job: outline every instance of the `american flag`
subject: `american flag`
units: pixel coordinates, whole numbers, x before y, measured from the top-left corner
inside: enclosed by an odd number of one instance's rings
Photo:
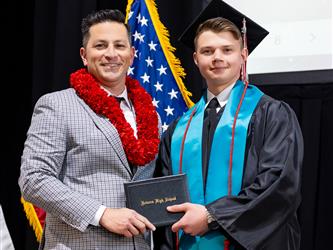
[[[173,54],[174,48],[170,45],[168,32],[164,25],[160,22],[155,3],[153,0],[133,0],[128,2],[127,11],[127,21],[130,27],[132,38],[132,45],[135,49],[135,56],[134,61],[128,71],[128,75],[138,80],[141,84],[152,97],[152,102],[160,116],[162,121],[162,126],[163,132],[167,129],[169,124],[175,119],[183,114],[193,103],[190,99],[191,93],[186,90],[181,78],[185,76],[184,69],[181,67],[180,62]]]

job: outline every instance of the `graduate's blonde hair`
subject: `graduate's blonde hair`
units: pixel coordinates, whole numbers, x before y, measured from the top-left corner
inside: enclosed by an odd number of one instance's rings
[[[195,51],[197,47],[197,41],[199,37],[203,32],[207,31],[211,31],[215,33],[226,32],[230,32],[236,40],[239,40],[240,42],[241,49],[243,49],[243,39],[241,33],[239,29],[234,23],[227,19],[220,17],[215,17],[217,18],[212,18],[207,20],[199,25],[197,29],[194,41]]]

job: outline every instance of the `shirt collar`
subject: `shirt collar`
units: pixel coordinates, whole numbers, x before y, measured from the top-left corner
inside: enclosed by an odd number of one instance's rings
[[[124,91],[119,95],[116,97],[122,97],[124,98],[126,103],[128,107],[131,107],[131,104],[128,98],[128,95],[126,86],[125,85]],[[116,96],[113,94],[107,89],[103,86],[100,86],[101,88],[107,92],[108,96]]]
[[[221,92],[216,96],[207,89],[207,101],[205,107],[206,108],[209,102],[215,97],[216,97],[221,107],[225,106],[227,102],[230,95],[231,91],[234,86],[236,82],[230,85]]]

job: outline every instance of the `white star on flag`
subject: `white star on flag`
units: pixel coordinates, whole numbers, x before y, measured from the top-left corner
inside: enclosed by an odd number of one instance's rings
[[[156,51],[156,48],[157,44],[154,44],[152,40],[151,41],[148,45],[150,50],[152,50]]]
[[[128,17],[129,20],[132,16],[134,12],[132,11],[130,11]]]
[[[173,112],[174,108],[172,108],[168,105],[166,109],[164,109],[167,115],[167,116],[172,115],[173,115]]]
[[[163,84],[161,84],[157,81],[158,82],[154,85],[156,89],[156,93],[158,91],[164,91],[162,90]]]
[[[177,97],[178,91],[175,91],[173,88],[170,93],[169,91],[168,93],[170,96],[171,101],[174,97],[175,98],[177,99]]]
[[[156,101],[155,96],[152,101],[154,107],[155,106],[157,109],[158,107],[158,103],[161,102],[157,100]]]
[[[133,75],[134,74],[133,69],[134,71],[134,67],[129,67],[127,74],[128,75]]]
[[[160,67],[161,68],[156,69],[158,70],[160,75],[165,74],[166,76],[166,69],[167,69],[165,66],[164,68],[162,64]]]
[[[146,71],[143,76],[139,77],[143,79],[143,83],[148,82],[149,84],[149,80],[150,76],[146,74]]]
[[[154,66],[152,64],[154,60],[151,59],[149,55],[148,57],[145,61],[147,62],[147,67],[151,66],[152,67]]]
[[[139,39],[140,40],[141,33],[138,32],[138,31],[134,31],[136,32],[132,35],[134,37],[134,41],[135,41]]]
[[[141,26],[149,26],[147,25],[148,19],[145,19],[145,18],[143,15],[140,21],[139,21],[141,24]]]
[[[137,38],[141,41],[139,42],[144,42],[144,37],[145,35],[144,34],[140,34],[139,38]]]
[[[138,53],[137,55],[138,51],[139,50],[135,49],[134,57],[137,58],[138,58]]]
[[[140,24],[141,16],[141,15],[140,12],[136,18]]]

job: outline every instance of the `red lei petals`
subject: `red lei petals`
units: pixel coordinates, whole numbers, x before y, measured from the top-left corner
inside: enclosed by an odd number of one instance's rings
[[[109,96],[100,86],[93,76],[86,71],[86,69],[81,69],[71,74],[70,79],[71,85],[82,99],[97,113],[106,116],[116,128],[120,137],[129,163],[135,166],[143,166],[152,161],[155,157],[158,151],[159,140],[158,123],[158,117],[152,102],[151,96],[141,86],[138,81],[128,77],[126,79],[126,85],[129,99],[130,99],[134,107],[136,115],[137,134],[138,139],[135,138],[133,129],[132,128],[125,118],[119,104],[114,97]]]

